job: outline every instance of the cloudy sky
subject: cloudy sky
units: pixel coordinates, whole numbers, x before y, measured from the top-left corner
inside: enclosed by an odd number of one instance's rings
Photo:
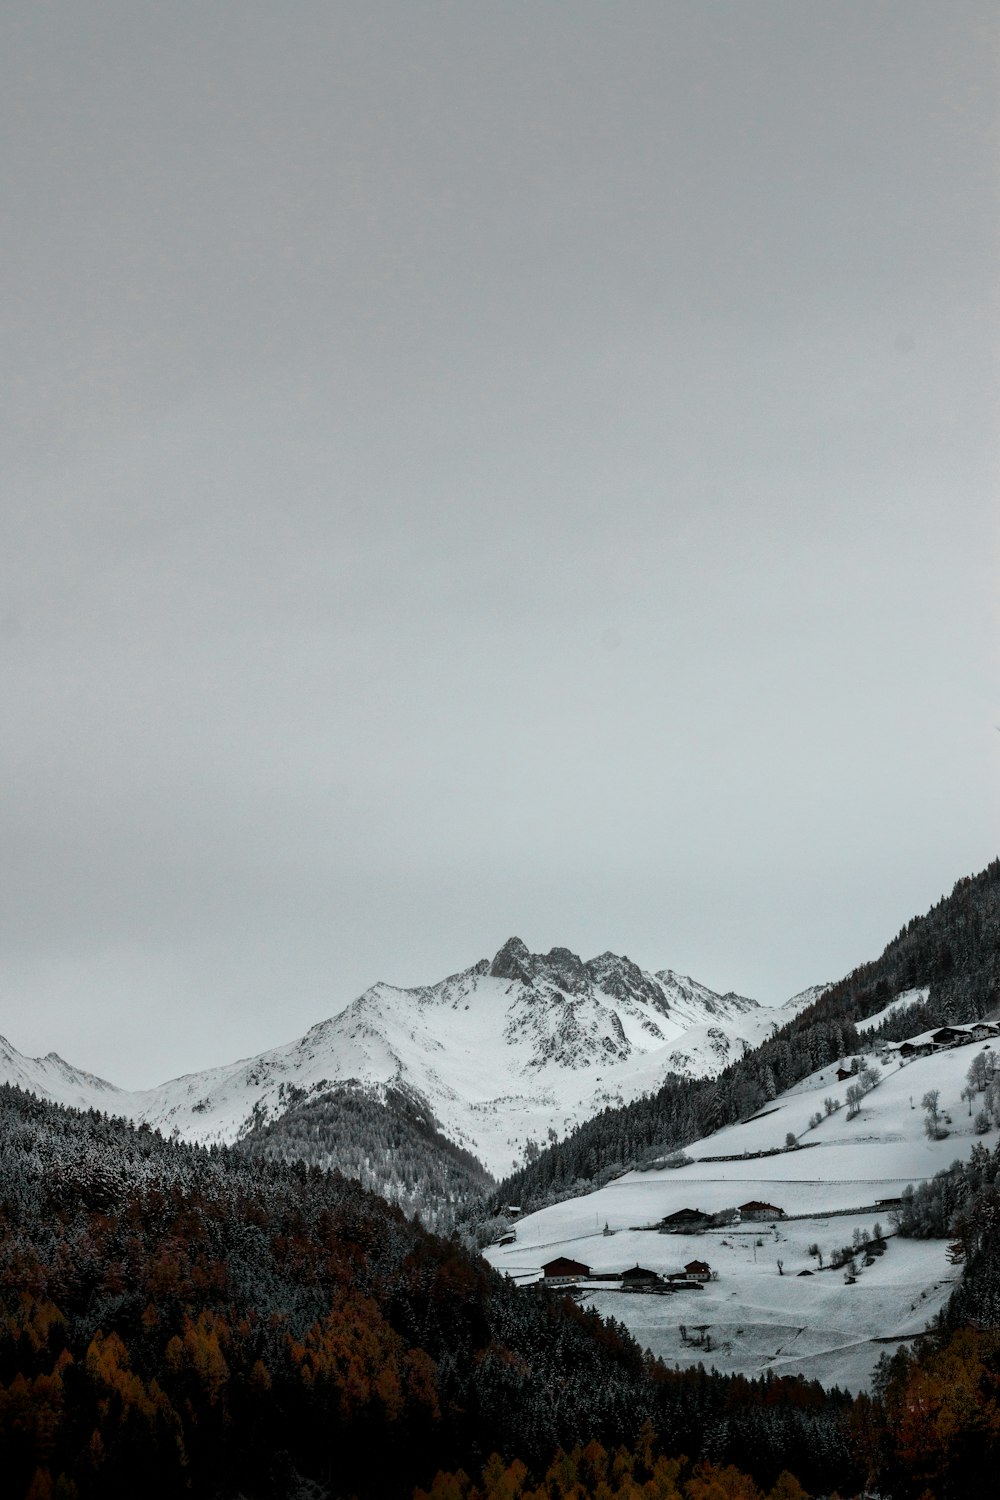
[[[702,0],[219,3],[8,0],[1,15],[3,520],[0,554],[0,1032],[27,1053],[51,1050],[131,1087],[242,1056],[293,1037],[376,981],[425,983],[492,953],[514,932],[536,949],[614,950],[771,1001],[874,957],[904,922],[1000,851],[998,610],[998,13],[994,0]]]

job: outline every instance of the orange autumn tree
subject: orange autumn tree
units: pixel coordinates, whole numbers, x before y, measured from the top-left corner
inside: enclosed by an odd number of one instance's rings
[[[420,1409],[421,1414],[435,1420],[440,1414],[433,1361],[420,1349],[408,1349],[403,1338],[391,1328],[374,1301],[348,1294],[339,1300],[329,1314],[309,1329],[301,1341],[288,1338],[288,1354],[301,1382],[319,1395],[334,1395],[342,1420],[349,1422],[363,1412],[398,1421],[409,1403]]]
[[[494,1453],[482,1470],[481,1481],[474,1483],[464,1471],[438,1474],[429,1491],[415,1489],[414,1500],[809,1500],[805,1491],[791,1473],[783,1472],[769,1493],[762,1492],[753,1480],[732,1465],[720,1467],[707,1463],[699,1464],[688,1478],[682,1478],[688,1460],[654,1455],[652,1430],[647,1423],[633,1452],[623,1447],[610,1453],[596,1442],[557,1453],[540,1483],[531,1485],[526,1466],[518,1459],[507,1465]]]
[[[960,1496],[974,1492],[980,1476],[993,1471],[1000,1456],[1000,1334],[965,1327],[939,1348],[919,1356],[897,1357],[897,1369],[885,1392],[886,1440],[890,1448],[896,1486],[902,1494],[920,1495],[927,1488],[937,1497]]]

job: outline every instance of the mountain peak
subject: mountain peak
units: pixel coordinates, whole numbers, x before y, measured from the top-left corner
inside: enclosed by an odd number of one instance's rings
[[[513,936],[508,939],[495,956],[489,969],[490,976],[501,978],[519,979],[526,983],[530,982],[529,973],[532,956],[527,947],[520,938]]]
[[[640,999],[665,1015],[670,1013],[670,1005],[659,985],[636,964],[626,956],[606,951],[586,963],[586,970],[598,987],[621,1002],[631,998]]]
[[[540,984],[550,984],[563,991],[580,992],[590,988],[591,978],[581,958],[566,947],[554,947],[546,954],[532,954],[519,938],[511,936],[495,957],[489,969],[491,976],[518,980],[530,987]]]
[[[301,1037],[254,1057],[177,1079],[141,1093],[127,1094],[52,1055],[26,1059],[0,1039],[0,1078],[78,1107],[109,1108],[183,1137],[206,1142],[237,1140],[256,1123],[276,1120],[298,1103],[319,1101],[348,1086],[382,1099],[386,1089],[408,1089],[445,1135],[481,1158],[491,1171],[503,1173],[520,1163],[528,1141],[563,1132],[604,1107],[628,1101],[658,1088],[667,1072],[717,1073],[744,1047],[762,1040],[780,1013],[716,993],[671,971],[651,975],[627,956],[606,951],[587,961],[565,946],[534,954],[518,936],[511,936],[494,956],[432,984],[409,988],[380,982]]]

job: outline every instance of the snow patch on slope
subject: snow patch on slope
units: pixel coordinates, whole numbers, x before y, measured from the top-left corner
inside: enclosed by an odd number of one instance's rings
[[[929,987],[908,990],[898,995],[885,1007],[879,1012],[856,1023],[856,1030],[861,1034],[875,1029],[897,1011],[919,1003],[925,1003],[929,995]]]
[[[111,1113],[122,1113],[121,1103],[131,1097],[107,1080],[74,1067],[53,1051],[41,1058],[31,1058],[22,1054],[0,1035],[0,1082],[7,1083],[59,1104],[82,1109],[98,1108]]]

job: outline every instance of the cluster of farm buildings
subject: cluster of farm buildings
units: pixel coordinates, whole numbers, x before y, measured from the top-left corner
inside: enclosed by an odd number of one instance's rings
[[[720,1216],[703,1212],[698,1209],[682,1208],[660,1220],[656,1227],[660,1233],[683,1233],[698,1232],[722,1221]],[[744,1222],[772,1222],[785,1217],[784,1210],[773,1204],[756,1200],[751,1200],[725,1212],[725,1220],[729,1225]]]
[[[568,1257],[560,1256],[544,1264],[541,1269],[545,1280],[553,1284],[566,1284],[586,1280],[619,1283],[622,1289],[662,1290],[677,1290],[695,1287],[699,1289],[703,1283],[715,1279],[716,1275],[706,1261],[694,1260],[686,1264],[683,1269],[663,1275],[653,1270],[636,1265],[623,1271],[609,1271],[593,1272],[589,1265]]]
[[[886,1049],[906,1060],[918,1056],[925,1056],[937,1051],[981,1041],[987,1041],[1000,1035],[1000,1024],[983,1020],[961,1025],[946,1025],[905,1040],[901,1043],[886,1043]]]
[[[552,1284],[565,1284],[588,1280],[619,1282],[622,1289],[671,1290],[700,1287],[717,1276],[705,1260],[692,1260],[681,1269],[664,1275],[637,1265],[622,1271],[593,1272],[588,1264],[560,1255],[542,1266],[543,1279]],[[897,1043],[886,1043],[886,1049],[905,1060],[961,1045],[984,1041],[1000,1036],[1000,1023],[978,1021],[968,1024],[943,1026]],[[697,1233],[718,1222],[718,1216],[685,1206],[666,1216],[654,1226],[661,1233]],[[773,1222],[785,1217],[784,1210],[776,1205],[751,1199],[727,1213],[728,1222]],[[842,1067],[837,1070],[837,1080],[850,1080],[855,1073]],[[499,1240],[499,1244],[511,1244],[516,1234],[509,1232]],[[521,1212],[513,1206],[506,1211],[513,1217]]]
[[[559,1256],[541,1266],[543,1277],[549,1283],[563,1284],[585,1280],[619,1283],[622,1290],[655,1290],[668,1291],[700,1288],[706,1282],[716,1279],[717,1275],[706,1261],[697,1259],[686,1263],[682,1269],[664,1274],[637,1265],[622,1271],[593,1271],[589,1265],[564,1256]],[[662,1233],[697,1233],[714,1223],[717,1216],[690,1208],[682,1208],[667,1216],[654,1227]],[[757,1200],[751,1200],[727,1212],[728,1223],[775,1221],[786,1216],[779,1206]]]

